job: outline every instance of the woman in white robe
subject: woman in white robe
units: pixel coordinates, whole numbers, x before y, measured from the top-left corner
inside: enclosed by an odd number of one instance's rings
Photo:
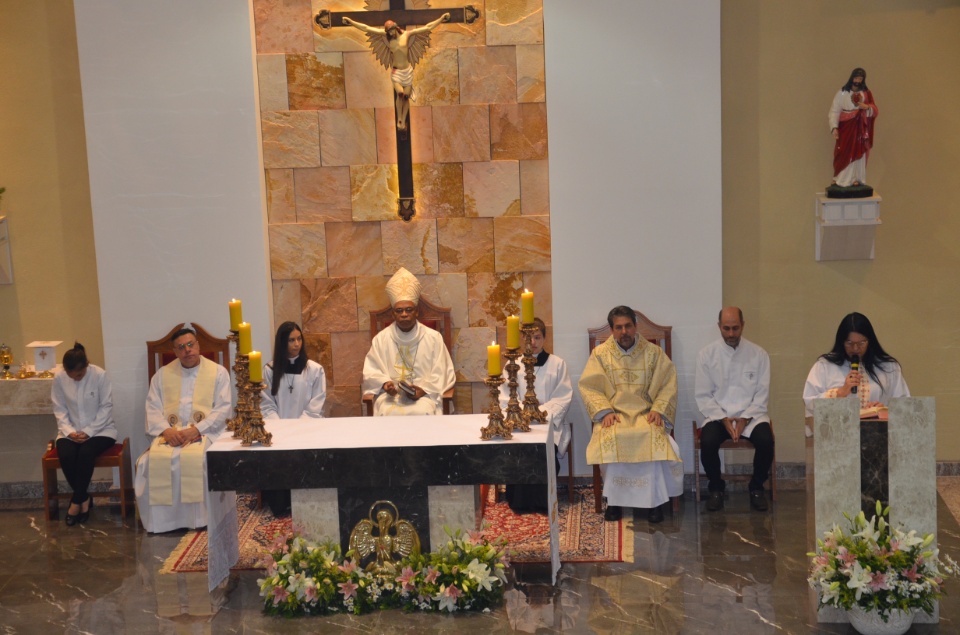
[[[267,388],[263,393],[261,411],[265,420],[302,419],[318,419],[323,417],[326,392],[325,372],[322,366],[313,360],[309,361],[300,326],[291,321],[286,321],[278,328],[275,338],[273,361],[264,367],[264,378]],[[290,490],[264,490],[261,495],[276,516],[290,514],[291,500]]]

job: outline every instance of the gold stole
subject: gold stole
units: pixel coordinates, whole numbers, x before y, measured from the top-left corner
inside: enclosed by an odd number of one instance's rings
[[[203,455],[207,440],[202,436],[200,441],[181,448],[174,448],[165,442],[162,436],[158,436],[151,445],[148,475],[150,486],[149,501],[151,505],[172,505],[172,479],[171,466],[175,449],[179,449],[180,463],[180,503],[202,503],[204,499],[203,484]],[[164,416],[173,428],[180,429],[179,410],[182,386],[182,368],[178,362],[169,364],[160,369]],[[202,357],[194,389],[192,404],[194,410],[192,423],[197,423],[207,416],[212,409],[217,373],[215,363]]]

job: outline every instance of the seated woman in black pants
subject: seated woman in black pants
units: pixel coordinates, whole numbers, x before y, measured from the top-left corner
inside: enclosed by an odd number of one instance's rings
[[[71,503],[66,516],[66,524],[70,526],[87,521],[93,501],[88,495],[88,489],[92,476],[96,457],[115,444],[117,432],[112,413],[112,388],[104,370],[88,362],[84,347],[76,342],[74,347],[65,353],[62,360],[63,370],[55,375],[52,391],[53,412],[57,420],[58,434],[56,445],[62,470],[73,491]]]

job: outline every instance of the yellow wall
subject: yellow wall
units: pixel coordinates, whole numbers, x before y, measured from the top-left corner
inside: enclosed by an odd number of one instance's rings
[[[13,285],[0,285],[0,340],[11,346],[18,366],[25,356],[25,344],[35,340],[65,340],[57,350],[58,361],[75,338],[84,344],[91,362],[103,365],[103,351],[77,50],[72,2],[64,0],[0,0],[0,114],[0,185],[7,188],[0,206],[7,217],[11,238],[14,280]]]
[[[860,311],[870,318],[885,349],[900,360],[912,394],[936,396],[938,420],[938,460],[960,460],[960,439],[955,423],[960,414],[960,266],[960,210],[956,189],[960,161],[960,3],[940,1],[897,1],[809,0],[802,2],[758,0],[724,0],[722,7],[723,246],[724,302],[742,305],[747,319],[746,336],[768,349],[772,361],[771,414],[776,425],[779,461],[803,461],[802,392],[805,376],[819,354],[828,351],[841,318],[850,311]],[[863,66],[880,111],[866,179],[883,199],[874,261],[814,261],[814,198],[831,180],[832,141],[825,116],[834,95],[856,66]]]

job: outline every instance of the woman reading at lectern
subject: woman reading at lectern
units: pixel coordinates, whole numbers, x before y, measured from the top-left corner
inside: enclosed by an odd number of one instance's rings
[[[883,349],[868,318],[862,314],[854,312],[845,316],[838,327],[832,351],[820,356],[808,374],[803,394],[807,417],[813,417],[813,400],[820,398],[843,398],[853,396],[859,397],[861,409],[888,405],[890,398],[910,396],[899,362]]]

